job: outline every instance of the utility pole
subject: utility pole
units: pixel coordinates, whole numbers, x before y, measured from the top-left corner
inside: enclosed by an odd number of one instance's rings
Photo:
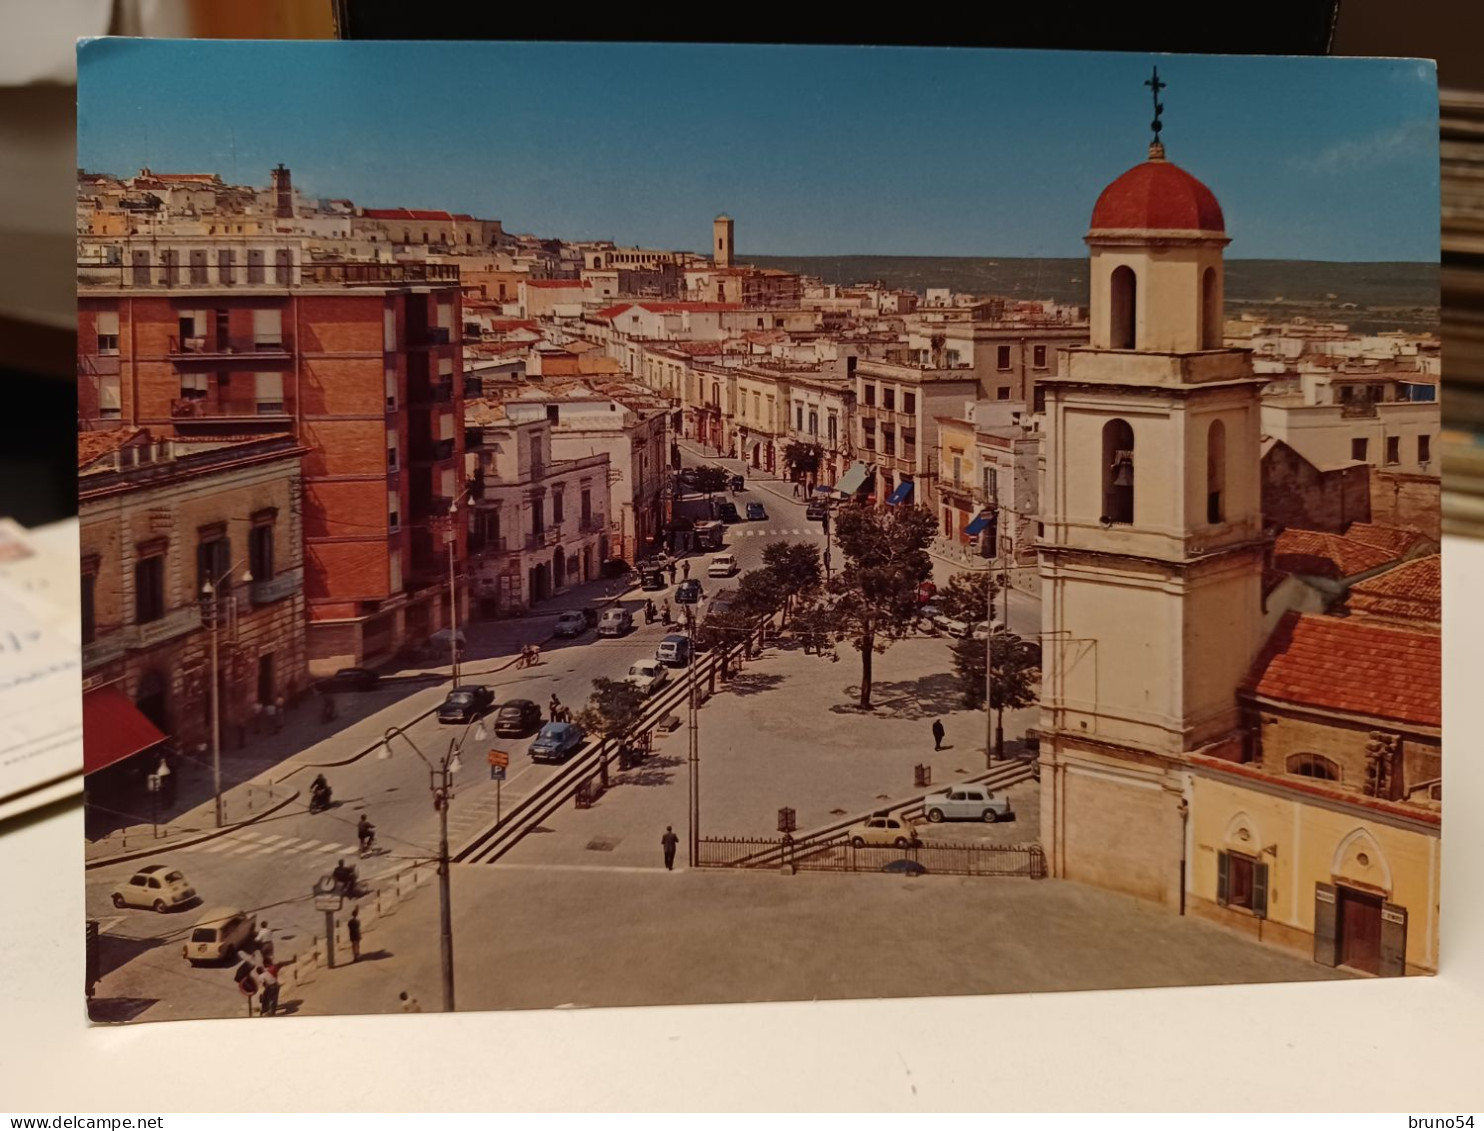
[[[688,709],[688,776],[689,794],[688,817],[688,861],[691,868],[699,867],[699,769],[698,746],[698,715],[696,697],[696,689],[698,673],[694,640],[694,614],[692,606],[687,606],[687,634],[690,669],[689,674]]]
[[[447,815],[451,796],[451,778],[449,763],[456,754],[457,747],[451,744],[450,757],[445,759],[441,768],[441,787],[435,791],[440,820],[439,861],[440,915],[440,933],[444,1011],[452,1013],[455,1009],[454,992],[453,942],[451,914],[450,868]]]
[[[450,645],[452,657],[452,686],[457,687],[460,683],[459,637],[455,561],[456,527],[452,509],[449,517],[446,537],[448,550],[450,594]]]
[[[988,622],[986,636],[985,712],[986,726],[986,768],[992,768],[995,749],[993,729],[992,690],[993,648],[995,609],[994,573],[992,566],[986,573]]]

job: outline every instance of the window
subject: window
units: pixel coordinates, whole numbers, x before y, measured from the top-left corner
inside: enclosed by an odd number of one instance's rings
[[[1223,421],[1217,420],[1212,422],[1208,430],[1207,445],[1207,524],[1216,525],[1224,522],[1224,502],[1223,498],[1226,457],[1225,432]]]
[[[1417,462],[1424,465],[1430,462],[1431,458],[1431,439],[1430,435],[1419,435],[1417,438]]]
[[[864,387],[864,403],[868,406],[875,406],[876,402],[876,386],[872,384],[866,384]]]
[[[590,525],[592,520],[591,499],[591,490],[585,487],[581,489],[580,498],[580,515],[583,526],[586,527]]]
[[[881,404],[883,409],[889,411],[895,411],[895,389],[890,387],[883,387],[881,393]]]
[[[802,405],[796,405],[796,430],[800,432],[804,431],[804,410]]]
[[[1109,347],[1113,349],[1136,349],[1137,301],[1137,283],[1135,273],[1131,267],[1124,265],[1116,268],[1110,278],[1109,313]]]
[[[207,253],[205,249],[192,249],[189,253],[189,280],[192,285],[204,285],[208,282]]]
[[[1007,371],[1011,369],[1011,347],[1007,345],[1002,345],[997,347],[997,369],[1001,371]]]
[[[1310,753],[1301,753],[1290,756],[1287,760],[1286,767],[1287,773],[1317,779],[1337,782],[1342,780],[1338,763],[1324,756]]]
[[[952,482],[955,487],[962,487],[962,459],[961,455],[955,454],[952,458]]]
[[[384,311],[384,340],[383,347],[385,352],[395,352],[397,348],[397,328],[396,311],[394,307],[387,307]]]
[[[1007,401],[1010,399],[1011,388],[1008,386],[1001,386],[996,388],[996,400]]]
[[[275,283],[286,287],[292,283],[292,250],[285,248],[275,249]]]
[[[1047,347],[1044,345],[1037,345],[1033,347],[1033,367],[1037,369],[1043,369],[1047,368]]]
[[[247,283],[252,284],[262,284],[265,280],[265,252],[261,249],[248,249],[248,267]]]
[[[817,411],[811,410],[808,415],[808,434],[817,437],[819,432],[818,423],[818,415]]]
[[[223,248],[218,250],[218,280],[220,284],[225,286],[232,285],[235,281],[235,252],[231,249]]]
[[[836,443],[838,439],[838,416],[834,413],[830,413],[827,418],[827,438],[832,445]]]
[[[983,468],[983,482],[984,502],[989,503],[998,503],[998,469],[993,467]]]
[[[1214,267],[1206,267],[1202,277],[1202,303],[1201,348],[1207,350],[1222,349],[1223,341],[1222,311],[1217,284],[1217,275]]]
[[[202,531],[197,553],[198,565],[196,584],[196,593],[201,594],[209,582],[219,597],[228,595],[233,584],[232,571],[231,544],[225,533],[225,524],[218,524]]]
[[[395,411],[398,403],[397,392],[397,372],[395,366],[387,366],[385,370],[385,387],[386,407],[387,411]]]
[[[82,573],[81,583],[82,643],[87,644],[93,643],[96,637],[95,593],[96,571]]]
[[[119,317],[117,311],[101,311],[96,316],[95,327],[97,335],[97,351],[99,355],[117,355],[119,351]]]
[[[1391,465],[1400,463],[1400,437],[1396,436],[1391,436],[1386,438],[1386,464]]]
[[[538,493],[531,498],[531,527],[533,535],[540,535],[544,533],[545,527],[544,502],[542,495]]]
[[[889,456],[894,456],[896,453],[896,438],[895,431],[890,427],[884,427],[881,429],[883,449],[884,453]]]
[[[761,401],[759,392],[752,393],[752,415],[754,420],[761,421]]]
[[[1134,436],[1131,426],[1123,419],[1114,419],[1105,424],[1103,431],[1103,513],[1100,520],[1105,524],[1131,524],[1134,520]]]
[[[1035,413],[1045,413],[1045,387],[1039,384],[1033,386],[1032,395],[1032,411]]]
[[[249,568],[254,582],[270,581],[275,575],[274,560],[274,527],[271,520],[254,525],[249,536]]]
[[[902,410],[905,414],[915,415],[916,407],[916,394],[912,392],[904,392]]]
[[[216,309],[215,314],[215,333],[216,351],[221,352],[228,352],[231,347],[230,322],[230,312],[225,309]]]
[[[396,429],[388,429],[386,433],[387,449],[387,464],[389,472],[398,470],[398,437]]]
[[[951,349],[947,351],[946,359],[948,368],[957,367],[961,364],[961,354],[959,350],[955,349]]]
[[[1217,902],[1220,906],[1246,909],[1259,918],[1265,918],[1267,910],[1268,866],[1252,857],[1232,852],[1218,852]]]
[[[258,351],[278,351],[283,349],[282,314],[280,308],[253,310],[253,333],[254,349]]]
[[[99,419],[121,419],[121,410],[120,375],[114,374],[99,377]]]
[[[258,414],[282,414],[285,409],[283,394],[282,372],[257,372],[255,376],[255,390],[256,410]]]
[[[914,460],[916,456],[916,433],[915,429],[903,429],[902,434],[902,454],[904,459]]]
[[[866,451],[876,451],[876,424],[874,420],[862,420],[863,438],[863,446]]]
[[[400,552],[393,552],[388,555],[389,575],[389,591],[393,594],[399,593],[403,590],[402,561]]]
[[[1364,437],[1352,438],[1351,445],[1351,459],[1357,461],[1365,462],[1368,457],[1368,439]]]
[[[398,490],[393,489],[388,492],[388,526],[390,531],[397,531],[400,527],[400,503]]]
[[[558,486],[553,490],[552,497],[552,519],[554,524],[561,524],[564,520],[564,491],[562,487]]]
[[[207,397],[209,386],[209,378],[207,373],[201,372],[186,372],[180,374],[180,399],[187,401],[202,401]]]

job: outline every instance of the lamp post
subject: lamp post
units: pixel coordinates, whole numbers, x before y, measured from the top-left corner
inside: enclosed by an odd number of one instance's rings
[[[450,871],[448,839],[448,808],[453,796],[453,776],[463,768],[459,755],[462,744],[472,727],[475,741],[482,742],[488,737],[482,720],[471,720],[459,737],[450,739],[448,750],[436,763],[427,757],[403,728],[396,726],[387,727],[377,758],[384,760],[392,757],[391,739],[395,736],[401,737],[428,769],[430,793],[439,816],[438,870],[440,898],[440,933],[444,1010],[453,1013],[455,1006],[452,926],[451,921]]]
[[[455,559],[455,551],[457,543],[457,514],[460,506],[472,493],[473,487],[468,487],[449,505],[445,540],[448,550],[450,597],[450,641],[452,685],[457,688],[461,678],[457,597]]]
[[[217,595],[217,589],[243,561],[239,562],[203,584],[201,591],[203,616],[210,612],[210,656],[211,678],[210,697],[211,743],[215,826],[221,828],[224,822],[221,780],[220,753],[220,732],[221,728],[219,690],[220,681],[218,631],[220,616],[220,600]],[[242,576],[243,583],[249,583],[254,579],[248,569]]]
[[[688,661],[691,666],[689,673],[688,708],[688,751],[687,760],[689,793],[688,802],[688,861],[691,868],[698,868],[699,852],[699,769],[698,746],[698,715],[696,699],[697,663],[695,644],[695,606],[687,605],[685,609]]]

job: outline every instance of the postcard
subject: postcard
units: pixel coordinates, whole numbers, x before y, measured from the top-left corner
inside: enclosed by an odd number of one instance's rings
[[[1438,126],[1433,64],[1399,60],[624,44],[102,41],[81,45],[77,219],[80,558],[90,1015],[95,1022],[980,994],[1420,975],[1437,971],[1441,813]]]

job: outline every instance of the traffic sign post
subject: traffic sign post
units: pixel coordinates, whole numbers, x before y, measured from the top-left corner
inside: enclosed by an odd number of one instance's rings
[[[333,875],[327,874],[320,877],[313,887],[314,902],[315,908],[325,913],[326,960],[328,968],[335,969],[335,914],[343,907],[343,900]]]
[[[511,758],[507,752],[491,748],[488,753],[491,778],[496,784],[496,827],[501,821],[501,799],[502,784],[506,777],[506,772]]]

